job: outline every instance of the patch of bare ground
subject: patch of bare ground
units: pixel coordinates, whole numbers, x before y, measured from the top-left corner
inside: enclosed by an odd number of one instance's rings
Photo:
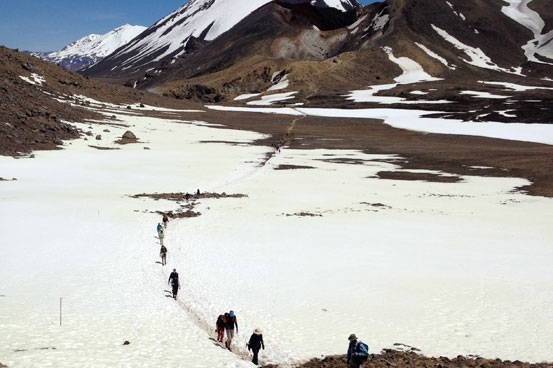
[[[286,214],[287,217],[295,216],[300,217],[322,217],[322,214],[318,214],[309,212],[295,212],[297,213],[290,214]]]
[[[553,197],[553,146],[541,144],[473,136],[424,133],[394,128],[374,119],[362,119],[304,116],[300,118],[294,116],[225,111],[224,115],[216,111],[208,110],[201,113],[186,113],[186,120],[196,119],[215,124],[224,124],[218,127],[256,131],[269,135],[253,143],[259,145],[298,149],[355,149],[371,154],[399,155],[402,159],[392,161],[401,169],[414,170],[434,170],[450,175],[464,176],[515,177],[528,179],[532,184],[518,189],[530,195]],[[280,153],[275,150],[267,159]]]
[[[93,145],[87,145],[91,148],[93,148],[99,150],[118,150],[121,148],[113,147],[104,147]]]
[[[311,169],[315,168],[311,166],[297,165],[290,165],[286,164],[284,165],[280,165],[274,168],[274,170],[287,170],[304,169]]]
[[[420,173],[401,171],[381,171],[377,173],[378,177],[382,179],[400,180],[417,181],[437,182],[446,183],[454,183],[458,182],[462,180],[459,176],[449,176],[431,173]]]
[[[224,192],[223,193],[203,192],[198,191],[193,194],[180,192],[168,193],[146,193],[130,195],[131,198],[150,198],[156,200],[160,200],[160,199],[177,202],[180,206],[179,210],[157,211],[155,212],[161,215],[164,214],[173,219],[180,218],[187,218],[200,216],[202,213],[194,211],[194,209],[200,199],[210,199],[233,198],[242,198],[248,196],[244,194],[228,194]]]
[[[363,364],[363,368],[471,368],[551,368],[553,363],[530,363],[522,362],[517,360],[513,361],[496,359],[488,359],[476,356],[458,356],[454,358],[440,357],[427,357],[418,353],[416,348],[412,348],[405,351],[390,349],[385,349],[379,354],[370,354],[368,360]],[[342,368],[347,367],[346,358],[345,354],[320,358],[314,358],[307,362],[296,366],[296,368]],[[262,368],[279,368],[279,365],[267,365]]]
[[[363,164],[367,161],[366,160],[349,158],[333,158],[331,159],[325,159],[321,161],[323,161],[331,163],[348,164],[358,165]]]
[[[389,206],[382,203],[374,203],[364,202],[360,202],[360,204],[362,204],[373,207],[376,209],[390,209],[393,208]]]

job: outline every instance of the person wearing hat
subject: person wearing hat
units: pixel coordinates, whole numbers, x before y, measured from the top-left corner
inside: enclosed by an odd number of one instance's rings
[[[238,333],[238,328],[237,319],[235,314],[233,310],[230,310],[230,311],[226,317],[226,324],[225,331],[226,329],[227,340],[225,341],[225,345],[228,350],[230,350],[231,343],[234,336],[234,329],[236,326],[236,333]]]
[[[258,354],[260,349],[265,347],[264,346],[263,337],[260,329],[256,328],[251,336],[247,345],[249,351],[250,349],[253,353],[253,357],[252,362],[256,365],[258,365]]]
[[[347,362],[349,368],[361,368],[363,363],[368,359],[368,346],[357,338],[356,334],[350,334],[349,338],[348,336],[349,344],[347,354]]]

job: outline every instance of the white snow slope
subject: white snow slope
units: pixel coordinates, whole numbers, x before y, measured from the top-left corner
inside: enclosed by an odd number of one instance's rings
[[[130,44],[119,53],[122,54],[130,53],[137,54],[129,59],[121,66],[125,67],[161,49],[165,50],[155,60],[160,60],[167,56],[184,47],[192,36],[197,38],[204,34],[206,40],[212,40],[230,29],[255,10],[272,1],[270,0],[253,0],[247,1],[225,0],[191,0],[172,13],[157,22],[149,28],[150,34],[139,41]],[[344,5],[342,1],[332,0],[324,0],[323,3],[330,7],[335,7],[344,11]]]
[[[369,154],[352,150],[294,150],[284,147],[263,165],[272,148],[249,145],[260,134],[214,128],[199,121],[179,121],[140,116],[132,110],[121,108],[106,112],[119,118],[128,126],[80,125],[83,130],[102,135],[102,141],[74,140],[59,151],[36,152],[33,159],[0,158],[0,191],[0,362],[11,367],[252,367],[244,344],[255,327],[263,329],[266,347],[260,357],[261,363],[291,364],[312,357],[346,352],[348,334],[355,332],[375,353],[396,343],[410,344],[431,355],[475,354],[486,357],[528,361],[553,361],[553,305],[552,233],[550,229],[553,199],[525,196],[512,190],[528,182],[519,178],[487,178],[467,176],[457,183],[381,180],[376,177],[378,170],[396,171],[401,157]],[[161,217],[153,211],[177,210],[176,202],[129,197],[141,193],[193,192],[197,191],[247,195],[241,198],[202,199],[196,209],[202,216],[169,221],[165,241],[169,250],[167,267],[160,266],[155,228]],[[233,309],[238,317],[239,330],[232,353],[215,344],[214,322],[218,314]],[[168,296],[167,278],[172,267],[180,273],[182,287],[177,302]],[[130,128],[142,143],[120,146],[111,143]],[[341,110],[287,109],[294,114],[341,115]],[[274,170],[284,164],[310,169]],[[120,148],[116,150],[98,150],[88,144]],[[410,116],[399,114],[396,119],[412,120]]]
[[[89,57],[95,59],[100,59],[110,54],[120,47],[128,43],[147,28],[143,26],[133,25],[126,24],[102,35],[94,34],[89,35],[78,40],[65,47],[61,50],[46,54],[47,59],[54,62],[60,62],[64,59],[74,56],[85,57]]]

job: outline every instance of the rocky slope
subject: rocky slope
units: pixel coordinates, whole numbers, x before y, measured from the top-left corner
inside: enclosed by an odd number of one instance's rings
[[[413,351],[387,349],[378,354],[371,354],[368,360],[363,364],[363,368],[470,368],[550,368],[552,363],[532,363],[517,361],[503,361],[499,359],[489,359],[473,356],[458,356],[454,358],[440,357],[426,357],[417,353],[415,348]],[[331,356],[320,359],[313,359],[297,367],[299,368],[342,368],[347,367],[346,358],[345,356]],[[279,368],[269,364],[263,368]]]
[[[0,154],[17,156],[29,153],[34,150],[53,149],[62,144],[62,140],[78,137],[79,133],[66,122],[82,122],[100,118],[98,114],[82,107],[71,106],[68,102],[73,102],[72,95],[83,95],[101,101],[107,101],[120,104],[132,104],[141,103],[160,106],[186,106],[181,102],[125,87],[104,83],[86,78],[81,75],[70,72],[63,68],[32,56],[0,46]]]

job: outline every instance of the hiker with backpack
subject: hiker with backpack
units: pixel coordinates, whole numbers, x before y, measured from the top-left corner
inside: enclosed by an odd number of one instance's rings
[[[236,326],[236,333],[238,333],[238,328],[237,319],[235,314],[233,310],[230,310],[230,312],[225,314],[226,320],[226,324],[225,328],[227,337],[227,339],[225,342],[225,346],[228,350],[232,350],[230,348],[234,334],[234,329]]]
[[[223,343],[224,336],[225,332],[226,322],[226,317],[222,314],[220,315],[219,315],[216,321],[216,325],[217,339],[218,342]]]
[[[349,342],[347,353],[347,363],[349,368],[361,368],[363,363],[368,359],[368,345],[359,340],[355,334],[351,334],[348,338]]]
[[[175,268],[173,271],[170,275],[168,281],[168,285],[169,283],[172,287],[172,294],[174,299],[176,299],[178,291],[180,288],[179,276]]]
[[[164,234],[165,236],[163,228],[158,231],[158,235],[160,243],[160,245],[163,245],[164,244],[163,240],[164,242]]]
[[[256,328],[250,338],[248,343],[247,344],[248,350],[251,350],[253,353],[253,357],[252,362],[256,365],[258,365],[258,354],[260,349],[263,348],[264,350],[264,343],[262,334],[260,329]]]
[[[169,220],[166,214],[164,214],[162,218],[163,226],[165,228],[167,228],[167,225]]]
[[[162,244],[160,250],[161,264],[164,265],[166,264],[166,262],[167,248],[163,245]]]

